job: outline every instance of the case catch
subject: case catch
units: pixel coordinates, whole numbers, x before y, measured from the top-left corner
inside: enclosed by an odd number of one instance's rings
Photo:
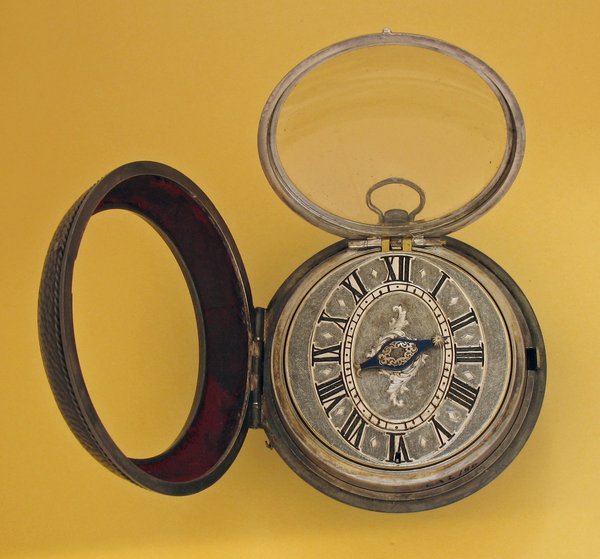
[[[264,324],[265,308],[256,307],[255,312],[254,338],[252,342],[252,362],[250,374],[250,403],[249,418],[250,422],[249,427],[256,429],[261,427],[261,410],[262,388],[263,362],[264,334]]]
[[[526,357],[527,370],[531,371],[538,371],[540,368],[540,353],[537,347],[525,347]]]

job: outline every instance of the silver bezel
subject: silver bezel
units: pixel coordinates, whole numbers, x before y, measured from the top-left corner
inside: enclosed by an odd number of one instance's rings
[[[523,159],[525,139],[525,128],[521,111],[514,95],[499,75],[480,59],[459,48],[439,40],[419,35],[383,31],[383,33],[361,36],[334,44],[310,56],[290,71],[273,90],[263,110],[259,125],[258,140],[259,154],[264,173],[277,194],[290,208],[317,227],[346,238],[354,238],[374,236],[403,236],[407,235],[434,236],[444,235],[460,228],[480,217],[500,200],[515,179]],[[307,198],[288,176],[282,164],[277,150],[276,133],[280,112],[285,101],[299,81],[309,72],[333,57],[358,49],[384,45],[399,45],[419,47],[435,51],[458,60],[476,72],[488,85],[500,103],[506,120],[507,140],[503,159],[495,175],[477,196],[459,209],[434,219],[393,225],[378,224],[374,225],[361,223],[338,216],[323,209]]]

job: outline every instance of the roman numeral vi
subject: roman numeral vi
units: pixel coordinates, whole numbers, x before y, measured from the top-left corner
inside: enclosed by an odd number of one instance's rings
[[[388,461],[398,464],[413,462],[409,455],[404,438],[404,434],[389,433],[388,457]]]

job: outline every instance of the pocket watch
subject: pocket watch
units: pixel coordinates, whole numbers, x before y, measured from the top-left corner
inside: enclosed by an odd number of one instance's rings
[[[540,328],[525,296],[504,270],[478,250],[447,235],[487,212],[504,195],[518,172],[524,151],[524,123],[517,101],[503,80],[485,63],[455,46],[423,36],[386,31],[350,39],[321,50],[292,69],[275,88],[262,112],[258,136],[259,155],[267,179],[285,204],[313,224],[344,239],[313,256],[287,279],[266,309],[254,307],[242,261],[227,227],[205,194],[187,177],[164,164],[135,162],[111,171],[76,202],[56,230],[44,266],[39,303],[40,342],[47,375],[63,416],[84,447],[111,471],[143,487],[173,496],[195,493],[215,482],[233,462],[249,428],[263,428],[272,446],[296,473],[322,492],[345,503],[376,511],[403,512],[435,508],[468,496],[496,477],[519,452],[532,430],[540,410],[545,384],[545,352]],[[144,460],[125,456],[107,432],[90,399],[78,359],[73,324],[71,292],[75,259],[87,222],[96,212],[124,208],[140,215],[159,232],[177,258],[193,297],[202,357],[192,411],[178,439],[161,454]]]

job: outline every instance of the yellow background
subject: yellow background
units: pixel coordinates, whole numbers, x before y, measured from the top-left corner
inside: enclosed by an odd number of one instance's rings
[[[2,383],[0,392],[1,436],[0,556],[8,557],[498,557],[596,557],[600,554],[598,461],[600,369],[598,357],[598,198],[600,133],[599,10],[597,2],[486,1],[322,2],[298,2],[5,2],[0,3],[0,124],[2,128],[0,340]],[[41,365],[36,332],[36,298],[43,257],[56,224],[79,194],[103,174],[125,162],[142,159],[161,160],[187,174],[205,190],[228,223],[245,262],[256,304],[264,307],[288,273],[334,239],[300,219],[278,200],[262,175],[256,149],[256,128],[266,97],[285,72],[314,51],[342,39],[384,28],[434,36],[458,45],[487,61],[511,85],[524,111],[527,129],[526,161],[510,193],[487,216],[455,234],[497,260],[525,291],[542,325],[548,352],[548,385],[541,417],[528,444],[510,467],[490,485],[465,500],[435,511],[389,516],[356,509],[327,498],[299,479],[265,443],[262,431],[251,431],[235,463],[218,483],[199,495],[173,499],[140,489],[107,472],[85,453],[68,431],[53,400]],[[107,373],[110,384],[92,372],[89,380],[101,412],[114,422],[125,447],[144,451],[173,437],[191,399],[196,351],[190,307],[172,260],[146,228],[116,216],[89,233],[103,252],[82,254],[80,310],[83,361]],[[138,385],[141,399],[130,398]]]

